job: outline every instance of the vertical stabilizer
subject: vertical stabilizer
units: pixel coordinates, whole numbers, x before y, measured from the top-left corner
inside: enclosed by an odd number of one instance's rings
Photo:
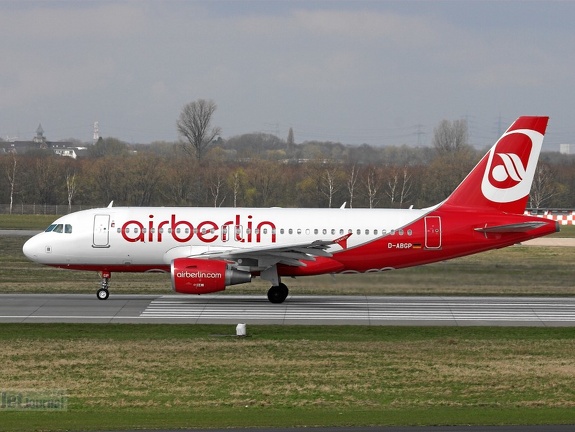
[[[543,141],[544,136],[548,121],[548,117],[525,116],[517,119],[494,145],[444,203],[449,205],[465,207],[491,208],[510,213],[522,214],[525,210]]]

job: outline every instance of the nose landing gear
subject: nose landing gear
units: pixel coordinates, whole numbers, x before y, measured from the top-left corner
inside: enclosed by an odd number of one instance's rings
[[[104,300],[108,299],[109,295],[109,289],[111,274],[109,271],[102,271],[101,274],[101,287],[97,292],[97,298],[100,300]]]

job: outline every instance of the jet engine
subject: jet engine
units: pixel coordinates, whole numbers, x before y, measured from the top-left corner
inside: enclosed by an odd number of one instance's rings
[[[224,290],[226,286],[244,283],[251,282],[251,273],[228,268],[228,263],[220,260],[214,260],[187,258],[179,258],[172,261],[171,266],[171,272],[172,286],[173,290],[179,293],[190,294],[205,294]]]

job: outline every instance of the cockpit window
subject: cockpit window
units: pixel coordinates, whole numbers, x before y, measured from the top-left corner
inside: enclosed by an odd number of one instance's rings
[[[68,233],[72,233],[72,225],[68,224],[52,224],[44,231],[46,232],[65,233],[70,234]]]

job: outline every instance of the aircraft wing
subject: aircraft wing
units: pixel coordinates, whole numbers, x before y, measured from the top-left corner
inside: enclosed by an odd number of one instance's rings
[[[274,245],[261,247],[241,248],[205,252],[194,256],[196,258],[229,260],[236,262],[239,266],[262,267],[268,267],[275,264],[282,264],[300,267],[306,265],[304,261],[315,261],[316,257],[330,257],[333,255],[326,249],[335,244],[340,245],[343,249],[347,248],[347,240],[351,235],[351,233],[334,240],[318,240],[308,243],[301,243],[289,245]]]

